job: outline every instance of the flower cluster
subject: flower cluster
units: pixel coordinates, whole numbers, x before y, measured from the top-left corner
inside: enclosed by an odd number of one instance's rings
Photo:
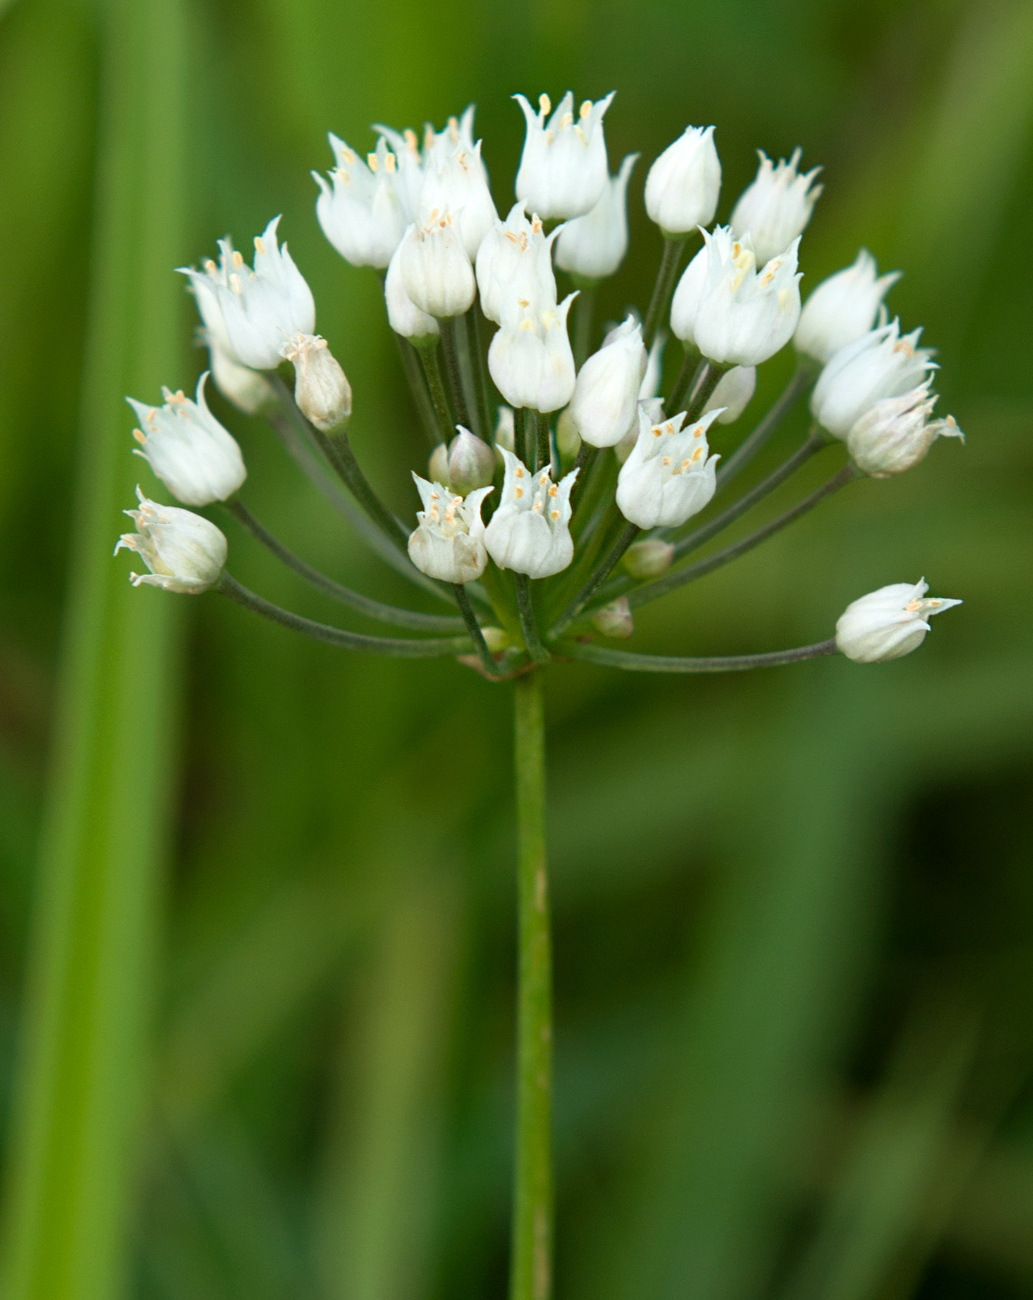
[[[292,569],[363,615],[425,635],[387,639],[304,621],[246,591],[225,572],[227,538],[200,514],[140,498],[135,532],[120,539],[150,570],[132,581],[193,593],[216,588],[261,613],[330,641],[410,657],[453,653],[495,678],[553,658],[578,658],[649,671],[693,671],[716,662],[632,654],[595,641],[634,633],[634,609],[740,555],[855,478],[886,478],[914,467],[939,437],[962,438],[954,418],[934,418],[934,354],[888,315],[884,300],[900,273],[882,274],[867,250],[801,299],[801,243],[822,191],[815,169],[800,171],[801,150],[775,163],[762,152],[756,177],[720,221],[722,170],[713,127],[690,126],[653,161],[644,178],[644,207],[663,245],[653,294],[619,322],[595,322],[596,289],[619,269],[629,246],[628,198],[637,152],[610,173],[604,126],[614,95],[580,103],[568,91],[558,102],[515,95],[527,129],[512,202],[499,217],[470,107],[440,130],[377,126],[375,147],[364,156],[331,133],[332,171],[315,173],[317,222],[342,259],[382,276],[388,324],[400,340],[405,374],[431,445],[427,477],[412,472],[420,502],[414,529],[378,498],[360,468],[348,435],[353,388],[316,325],[315,298],[271,221],[255,242],[251,266],[226,238],[214,259],[183,269],[198,307],[210,363],[193,400],[164,388],[161,407],[135,400],[137,450],[179,503],[198,509],[219,503]],[[341,478],[341,510],[354,521],[357,506],[379,554],[452,611],[432,614],[389,606],[324,578],[268,533],[239,500],[246,473],[240,447],[205,401],[208,372],[223,398],[242,412],[265,417],[306,473]],[[810,647],[728,659],[730,669],[839,652],[858,662],[888,661],[914,649],[929,631],[927,617],[959,602],[927,599],[925,582],[887,586],[849,605],[831,638]],[[699,561],[684,562],[818,453],[833,456],[840,464],[825,484],[777,519]],[[813,424],[805,442],[740,499],[692,524],[761,450],[785,415],[807,395]],[[718,455],[707,440],[740,419],[755,397],[757,368],[792,343],[798,359],[793,380],[766,417]],[[668,334],[682,344],[682,361],[665,369]]]

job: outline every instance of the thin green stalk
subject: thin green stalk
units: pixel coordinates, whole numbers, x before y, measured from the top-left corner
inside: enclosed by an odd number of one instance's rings
[[[427,383],[430,398],[436,417],[438,433],[437,441],[448,444],[455,435],[455,424],[449,404],[437,346],[417,349]]]
[[[431,615],[389,605],[363,595],[335,581],[297,557],[260,523],[238,498],[226,503],[226,508],[254,537],[283,563],[312,585],[355,611],[375,620],[391,625],[427,632],[452,633],[463,630],[464,620],[455,617]]]
[[[701,377],[706,363],[700,356],[698,350],[693,347],[686,346],[684,358],[666,405],[667,411],[672,414],[677,413],[680,404],[688,392],[694,390]]]
[[[552,1138],[552,960],[545,834],[545,763],[543,673],[536,670],[515,679],[515,765],[518,854],[518,962],[517,1101],[510,1290],[510,1300],[549,1300],[552,1288],[553,1203]]]
[[[712,361],[704,361],[694,381],[686,407],[686,426],[699,419],[722,377],[729,368]]]
[[[418,350],[408,339],[395,335],[404,372],[417,409],[421,424],[432,447],[436,446],[441,440],[439,415],[429,391]]]
[[[595,571],[563,612],[550,631],[549,638],[551,640],[561,635],[574,621],[619,562],[629,547],[639,535],[640,527],[628,521]]]
[[[584,487],[590,476],[596,458],[598,454],[598,449],[587,442],[582,441],[573,466],[571,472],[577,472],[578,476],[572,488],[570,496],[570,505],[573,512],[583,492]]]
[[[482,314],[478,300],[465,315],[466,336],[473,391],[474,431],[485,441],[491,442],[493,429],[488,391],[488,380],[481,324]]]
[[[593,319],[597,293],[594,285],[586,285],[580,288],[579,295],[574,305],[575,315],[574,357],[576,366],[579,370],[590,353]]]
[[[532,413],[535,424],[536,462],[536,473],[547,468],[551,470],[551,454],[549,420],[548,414],[537,410]]]
[[[651,346],[659,325],[666,315],[677,282],[682,252],[686,243],[686,235],[665,235],[662,256],[656,280],[643,327],[643,340],[647,349]]]
[[[15,1075],[2,1230],[0,1290],[6,1300],[110,1300],[127,1286],[130,1223],[136,1212],[136,1141],[144,1093],[162,877],[175,775],[180,623],[185,603],[159,592],[131,590],[125,566],[111,560],[111,548],[141,469],[130,456],[124,393],[156,396],[161,383],[178,384],[184,301],[171,269],[184,259],[186,33],[180,0],[106,0],[96,8],[100,23],[101,85],[88,317],[71,552],[52,743]]]
[[[439,319],[442,348],[445,360],[445,368],[451,400],[457,423],[470,429],[470,414],[464,385],[459,356],[456,317]]]
[[[717,469],[717,486],[719,491],[736,476],[759,452],[778,428],[785,416],[813,380],[814,373],[806,363],[801,362],[786,387],[766,414],[751,433],[740,445]]]
[[[550,656],[542,644],[538,633],[534,613],[529,579],[526,574],[515,573],[514,578],[521,629],[526,649],[531,659],[540,664],[548,662]]]
[[[486,643],[482,630],[462,584],[455,584],[454,589],[457,602],[476,652],[487,675],[493,678],[498,677],[498,668]]]
[[[792,664],[838,653],[836,642],[833,638],[813,645],[779,651],[737,656],[692,657],[648,655],[613,649],[582,642],[561,642],[556,648],[556,653],[566,657],[622,670],[655,673],[723,673]]]
[[[520,407],[514,411],[514,450],[516,455],[526,466],[530,467],[532,461],[530,431],[533,414],[528,408]]]
[[[470,639],[467,635],[449,638],[404,639],[386,638],[351,632],[314,621],[281,608],[250,591],[224,571],[215,590],[249,610],[288,629],[341,648],[389,657],[410,659],[442,657],[469,653],[472,647]]]

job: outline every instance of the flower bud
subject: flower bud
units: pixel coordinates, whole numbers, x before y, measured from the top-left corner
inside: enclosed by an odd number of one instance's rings
[[[716,417],[719,424],[732,424],[739,418],[754,395],[756,384],[756,368],[737,366],[725,373],[719,381],[704,409],[708,411],[721,407],[721,413]]]
[[[629,602],[626,597],[621,597],[597,611],[592,619],[592,626],[604,636],[616,639],[626,639],[634,634],[634,621]]]
[[[802,150],[797,148],[788,162],[780,160],[776,167],[762,151],[757,151],[761,160],[756,179],[741,195],[733,210],[730,223],[733,234],[740,239],[750,235],[757,262],[763,264],[787,250],[805,228],[823,187],[811,183],[820,170],[820,166],[803,175],[796,173]]]
[[[590,211],[601,198],[608,179],[607,159],[602,119],[612,100],[614,92],[598,102],[584,101],[575,122],[573,93],[567,91],[546,125],[546,118],[552,108],[549,97],[543,93],[539,100],[539,111],[536,115],[525,97],[519,94],[514,96],[524,113],[527,131],[516,182],[516,196],[544,220],[554,218],[566,219],[580,216]]]
[[[343,426],[350,418],[352,407],[352,391],[344,371],[329,349],[326,340],[317,335],[297,334],[283,345],[282,355],[295,367],[295,402],[306,418],[320,431],[329,432]]]
[[[481,629],[484,640],[490,652],[494,655],[499,654],[508,647],[510,643],[508,635],[500,626],[486,626]]]
[[[865,473],[876,478],[885,478],[906,471],[923,458],[936,438],[942,436],[964,438],[953,417],[934,420],[928,419],[938,399],[936,395],[929,392],[931,380],[927,381],[899,397],[885,398],[875,403],[854,425],[847,438],[848,450],[855,464]]]
[[[484,499],[493,489],[489,487],[479,489],[466,498],[451,492],[441,484],[429,482],[413,474],[424,509],[417,512],[418,526],[409,538],[408,553],[416,567],[427,576],[454,584],[465,584],[479,578],[487,564],[481,508]]]
[[[836,624],[836,644],[841,653],[858,663],[885,662],[908,654],[920,645],[929,630],[928,618],[962,602],[956,599],[924,598],[929,586],[924,579],[913,585],[905,583],[889,585],[856,600],[850,604]]]
[[[546,578],[567,568],[573,557],[574,548],[569,529],[571,514],[569,499],[578,471],[572,471],[557,484],[553,484],[548,468],[532,475],[522,461],[508,451],[503,451],[505,475],[501,501],[486,530],[485,541],[488,552],[499,567],[528,575],[533,579]]]
[[[528,310],[540,310],[557,304],[557,290],[551,259],[552,246],[563,227],[558,227],[547,236],[538,215],[528,220],[523,202],[517,202],[510,211],[505,222],[496,220],[484,238],[476,255],[476,277],[482,310],[487,318],[498,324],[502,323],[504,302],[513,305],[525,300]]]
[[[401,271],[400,258],[401,244],[388,265],[385,281],[385,298],[389,323],[394,332],[409,340],[416,346],[435,346],[440,335],[440,329],[436,319],[418,308],[405,291]]]
[[[902,273],[894,272],[878,277],[876,262],[867,250],[861,249],[853,264],[823,281],[811,292],[803,306],[793,341],[798,352],[825,364],[842,347],[867,333],[874,326],[884,296]]]
[[[512,407],[501,404],[498,408],[494,440],[497,448],[511,452],[515,452],[515,413]]]
[[[627,253],[628,235],[626,193],[631,174],[639,155],[635,153],[625,157],[616,176],[608,179],[600,199],[589,212],[568,222],[560,228],[556,249],[556,263],[561,269],[587,280],[596,280],[614,275]]]
[[[645,203],[648,217],[667,234],[683,234],[711,223],[716,211],[721,185],[721,165],[713,139],[714,127],[700,128],[691,126],[653,162],[647,177],[645,191]]]
[[[399,250],[401,277],[405,292],[418,309],[438,319],[462,315],[472,305],[476,292],[474,272],[451,213],[432,210],[423,223],[408,227]]]
[[[630,315],[626,321],[611,334],[600,349],[586,360],[577,376],[569,408],[570,418],[584,441],[595,447],[616,446],[636,422],[639,391],[646,369],[648,357],[641,337],[641,325]]]
[[[538,311],[512,303],[504,304],[505,313],[502,326],[492,339],[488,354],[489,371],[498,390],[510,406],[532,408],[544,413],[560,409],[570,401],[575,385],[575,367],[566,324],[570,306],[576,294],[570,294],[559,306],[548,306]]]
[[[254,239],[255,253],[253,269],[248,269],[241,254],[235,251],[228,240],[220,242],[220,265],[208,261],[202,273],[190,268],[179,268],[189,279],[200,304],[210,293],[219,309],[222,324],[219,340],[236,361],[254,370],[275,370],[280,363],[284,341],[297,334],[313,334],[315,327],[315,305],[310,289],[288,253],[286,243],[280,248],[277,241],[278,217],[271,221],[261,236]]]
[[[623,565],[627,572],[635,578],[645,578],[659,576],[667,570],[673,561],[675,549],[671,543],[658,539],[645,538],[632,544],[623,556]]]
[[[679,526],[709,503],[716,489],[716,465],[719,455],[708,456],[707,430],[719,413],[713,410],[683,430],[684,412],[662,423],[654,423],[655,406],[643,402],[639,414],[639,432],[635,447],[619,472],[616,496],[617,506],[626,519],[642,528]]]
[[[704,232],[707,259],[706,280],[694,323],[695,343],[704,357],[723,365],[757,366],[776,353],[792,336],[800,315],[799,275],[797,268],[798,240],[758,270],[748,234],[738,241],[727,228],[720,228],[711,235]]]
[[[133,586],[152,585],[177,593],[200,594],[215,585],[220,580],[227,556],[227,541],[221,531],[206,519],[190,511],[160,504],[146,498],[137,486],[138,509],[123,512],[135,521],[139,532],[123,534],[116,545],[115,554],[124,547],[138,554],[151,572],[141,575],[132,573],[129,578]]]
[[[368,156],[368,165],[343,141],[330,132],[329,139],[337,165],[330,175],[332,186],[317,172],[311,172],[321,191],[316,203],[317,218],[326,237],[343,258],[356,267],[370,266],[382,269],[388,265],[411,219],[397,159],[384,138],[379,139],[376,151]]]
[[[277,400],[273,389],[263,374],[238,363],[232,355],[214,343],[209,342],[209,355],[211,375],[220,393],[238,409],[249,415],[255,415],[275,405]]]
[[[495,468],[495,455],[488,445],[462,426],[457,426],[458,434],[448,448],[448,482],[451,490],[465,496],[474,490],[491,484]]]
[[[239,447],[234,438],[208,410],[204,390],[208,371],[199,378],[196,404],[179,392],[173,394],[166,387],[161,390],[166,404],[157,409],[130,398],[126,399],[136,413],[141,425],[133,434],[141,446],[136,452],[148,461],[152,469],[178,500],[187,505],[202,506],[226,500],[241,487],[246,478],[246,471]]]
[[[903,395],[923,383],[928,373],[936,368],[930,351],[917,346],[921,328],[901,338],[898,319],[889,324],[870,331],[837,351],[822,370],[811,396],[810,407],[815,419],[835,437],[845,441],[859,420],[880,400]]]
[[[690,261],[681,276],[672,299],[670,315],[671,332],[687,346],[694,346],[696,319],[707,283],[708,245],[704,245]]]
[[[431,482],[442,484],[447,484],[449,479],[448,460],[448,446],[443,442],[436,445],[428,460],[428,476]]]

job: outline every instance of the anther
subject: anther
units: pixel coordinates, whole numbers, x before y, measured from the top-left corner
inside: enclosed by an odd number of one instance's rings
[[[549,97],[546,93],[542,93],[539,98],[539,107],[542,115],[548,115],[551,111],[551,101]]]

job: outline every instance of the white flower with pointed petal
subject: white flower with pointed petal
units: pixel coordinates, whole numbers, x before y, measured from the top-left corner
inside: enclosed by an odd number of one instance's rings
[[[686,345],[695,345],[695,331],[696,319],[707,281],[708,246],[704,244],[689,262],[681,276],[672,299],[670,314],[671,332]],[[714,234],[720,234],[721,228]]]
[[[439,319],[453,317],[464,314],[474,302],[477,282],[458,227],[451,213],[433,209],[423,219],[408,228],[398,251],[402,283],[406,294],[419,310]]]
[[[797,351],[825,363],[842,347],[863,335],[875,324],[883,299],[891,286],[900,278],[902,272],[892,272],[879,277],[875,260],[867,250],[861,248],[854,263],[824,280],[812,291],[804,303],[793,341]]]
[[[561,269],[588,280],[595,280],[614,275],[623,260],[628,248],[627,189],[631,173],[640,154],[635,153],[624,157],[616,176],[609,178],[600,199],[589,212],[568,222],[561,227],[556,247],[556,263]]]
[[[187,505],[202,506],[226,500],[241,487],[246,478],[246,471],[238,443],[208,410],[204,390],[208,371],[198,381],[195,403],[179,392],[162,389],[165,405],[154,407],[127,397],[141,425],[133,434],[141,445],[135,452],[144,458],[177,499]]]
[[[221,245],[220,264],[208,261],[204,273],[192,276],[189,288],[195,299],[202,322],[200,337],[208,348],[212,378],[222,395],[239,409],[249,414],[255,414],[275,402],[275,394],[264,375],[241,364],[232,354],[213,280],[227,285],[234,255],[231,241],[227,240]]]
[[[541,220],[536,216],[528,219],[523,201],[517,201],[504,222],[496,220],[484,238],[476,254],[476,276],[482,309],[486,317],[500,325],[502,321],[504,300],[519,304],[522,299],[527,310],[542,310],[556,306],[557,292],[551,257],[552,244],[565,227],[559,226],[546,236]]]
[[[396,154],[391,151],[383,137],[365,162],[343,141],[330,132],[329,139],[337,164],[330,176],[331,185],[316,170],[311,173],[321,191],[316,203],[317,218],[328,240],[346,261],[357,267],[370,266],[381,269],[387,266],[410,220]]]
[[[483,572],[488,562],[484,539],[485,529],[480,512],[484,498],[494,489],[490,486],[478,489],[464,498],[438,483],[429,482],[414,473],[413,475],[424,509],[417,512],[418,526],[409,537],[408,554],[418,569],[428,576],[454,584],[463,584],[476,580]]]
[[[924,458],[935,439],[942,436],[959,438],[964,442],[964,436],[953,417],[931,420],[930,416],[938,399],[936,394],[930,394],[931,378],[899,397],[885,398],[875,403],[853,426],[847,438],[847,446],[854,463],[868,475],[882,479],[905,471]]]
[[[480,155],[481,145],[479,141],[469,150],[460,142],[442,152],[434,151],[425,163],[423,185],[420,196],[418,211],[429,213],[435,210],[452,214],[468,259],[473,262],[482,241],[498,218]]]
[[[922,579],[916,584],[901,583],[889,585],[856,600],[849,605],[836,624],[836,644],[841,653],[858,663],[886,662],[910,653],[921,644],[930,628],[927,618],[962,603],[958,599],[924,598],[929,585]]]
[[[501,501],[486,530],[485,541],[488,552],[499,567],[525,574],[533,579],[548,577],[569,567],[575,549],[569,531],[571,512],[569,496],[579,471],[574,470],[555,485],[547,469],[533,475],[511,451],[501,448],[505,466],[505,475]]]
[[[715,127],[701,128],[688,126],[680,137],[669,146],[653,163],[647,176],[645,191],[645,203],[648,216],[667,234],[685,234],[699,226],[708,226],[715,215],[720,191],[722,171],[713,136]]]
[[[400,132],[381,124],[374,124],[373,130],[388,141],[395,155],[398,172],[397,193],[405,219],[403,228],[414,220],[417,211],[424,178],[424,160],[421,156],[418,135],[410,127]]]
[[[684,428],[685,412],[661,422],[662,411],[658,402],[645,402],[640,405],[638,440],[619,473],[616,497],[618,507],[626,519],[644,529],[679,526],[707,505],[715,493],[717,455],[708,456],[707,431],[720,412],[710,411],[694,424]]]
[[[737,366],[728,371],[719,381],[704,409],[705,412],[721,407],[721,412],[716,419],[719,424],[732,424],[739,418],[754,395],[756,384],[756,368]]]
[[[803,152],[797,147],[788,162],[781,160],[775,166],[763,151],[757,150],[761,161],[755,181],[741,194],[733,210],[730,222],[733,233],[741,239],[749,233],[758,263],[764,263],[786,251],[807,225],[823,186],[811,184],[821,168],[817,167],[805,174],[798,174],[797,167]]]
[[[503,326],[496,332],[489,347],[488,364],[492,379],[506,402],[515,408],[526,407],[546,412],[560,409],[570,401],[576,381],[574,361],[567,331],[567,319],[576,292],[557,306],[553,305],[537,311],[517,303],[503,302]]]
[[[899,321],[895,320],[889,324],[869,331],[837,351],[822,370],[811,396],[810,406],[815,419],[833,436],[845,441],[858,421],[881,399],[900,396],[922,384],[929,373],[936,368],[931,351],[918,346],[921,328],[905,336],[900,335]]]
[[[440,328],[435,318],[420,310],[406,293],[402,277],[400,260],[401,244],[389,262],[385,282],[385,299],[390,327],[400,336],[411,340],[417,346],[434,346],[440,335]]]
[[[796,327],[801,309],[797,265],[798,238],[781,254],[758,269],[749,236],[736,240],[728,228],[719,228],[711,235],[704,231],[706,258],[706,279],[694,322],[695,343],[704,357],[724,365],[756,366],[769,358],[788,342]]]
[[[135,521],[139,532],[123,534],[116,545],[115,554],[124,547],[138,554],[147,566],[149,574],[130,574],[131,585],[152,585],[177,593],[200,594],[215,585],[220,579],[227,557],[227,541],[221,531],[206,519],[188,510],[163,505],[145,497],[137,486],[138,509],[123,512]]]
[[[585,100],[575,120],[573,94],[568,90],[546,123],[552,105],[546,94],[539,97],[539,113],[535,113],[523,94],[514,95],[524,113],[527,131],[516,183],[516,195],[543,219],[578,217],[590,211],[601,198],[608,179],[608,172],[603,119],[615,92],[594,103]]]
[[[644,377],[648,361],[639,323],[632,315],[609,335],[600,349],[586,360],[578,374],[568,409],[571,421],[583,440],[596,447],[608,447],[618,444],[636,422],[640,387]]]
[[[242,256],[226,240],[220,243],[222,266],[209,261],[202,273],[190,268],[179,269],[190,278],[196,294],[213,293],[220,309],[228,353],[241,364],[255,370],[275,370],[281,359],[281,349],[288,337],[299,333],[312,334],[315,328],[315,304],[309,287],[290,256],[286,245],[278,246],[276,231],[280,217],[275,217],[260,237],[255,238],[255,253],[253,269],[247,267]]]

